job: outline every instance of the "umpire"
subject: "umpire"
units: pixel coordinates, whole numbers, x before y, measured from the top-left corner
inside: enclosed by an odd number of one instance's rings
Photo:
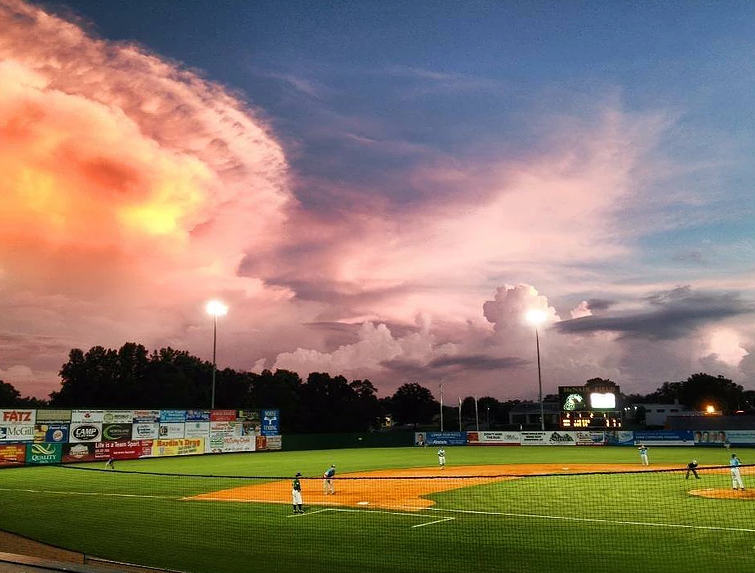
[[[687,470],[685,479],[689,479],[690,472],[693,474],[696,479],[700,479],[696,471],[696,469],[699,465],[697,461],[696,460],[692,460],[691,462],[687,464]]]

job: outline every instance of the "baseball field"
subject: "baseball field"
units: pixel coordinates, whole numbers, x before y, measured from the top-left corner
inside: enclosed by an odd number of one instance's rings
[[[747,491],[732,491],[725,449],[651,447],[649,468],[642,467],[635,447],[542,447],[446,447],[447,467],[438,468],[435,448],[391,448],[259,453],[118,461],[115,471],[104,470],[104,464],[7,468],[0,471],[0,529],[100,558],[193,573],[280,572],[366,572],[403,573],[487,571],[521,573],[592,571],[626,572],[755,571],[755,492],[755,466],[741,468]],[[305,514],[293,514],[291,503],[291,479],[301,471]],[[335,495],[323,494],[322,473],[336,463]],[[686,475],[686,465],[694,456],[699,463],[698,478]],[[755,460],[755,450],[737,451],[745,465]]]

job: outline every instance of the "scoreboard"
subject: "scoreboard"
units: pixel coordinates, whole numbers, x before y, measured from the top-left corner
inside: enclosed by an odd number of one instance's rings
[[[564,429],[618,429],[622,427],[622,414],[620,406],[620,388],[612,382],[592,380],[583,386],[565,386],[559,387],[559,399],[561,407],[560,427]]]
[[[605,412],[594,412],[583,411],[579,412],[561,412],[560,426],[564,429],[620,429],[622,426],[622,421],[621,412],[617,411]]]

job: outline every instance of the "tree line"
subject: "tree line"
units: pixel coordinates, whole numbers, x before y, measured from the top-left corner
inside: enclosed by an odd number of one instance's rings
[[[227,368],[215,371],[215,407],[219,409],[251,409],[272,408],[281,409],[282,431],[288,433],[319,432],[361,432],[394,425],[416,426],[437,422],[441,407],[430,390],[415,382],[404,383],[390,397],[378,398],[376,388],[368,379],[348,380],[344,376],[313,372],[304,381],[297,373],[286,370],[265,370],[258,374]],[[107,409],[187,409],[210,408],[212,388],[213,365],[186,352],[167,347],[150,352],[141,344],[126,343],[119,350],[95,346],[86,351],[74,348],[60,371],[61,388],[51,393],[47,401],[23,396],[10,384],[0,381],[0,407]],[[654,392],[646,395],[632,394],[623,396],[623,406],[650,403],[680,403],[698,411],[711,404],[724,413],[753,413],[755,404],[755,393],[721,376],[698,373],[681,382],[665,382]],[[445,429],[452,430],[473,420],[478,420],[487,427],[506,427],[509,412],[521,404],[520,400],[501,401],[489,396],[478,398],[467,396],[460,405],[443,405]],[[545,402],[559,400],[556,395],[544,397]],[[611,382],[597,378],[588,381]]]

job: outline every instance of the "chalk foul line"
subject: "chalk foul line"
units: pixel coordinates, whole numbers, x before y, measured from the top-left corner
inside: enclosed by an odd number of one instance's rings
[[[558,516],[534,514],[467,510],[445,509],[431,507],[425,509],[429,511],[444,512],[479,515],[514,517],[582,522],[598,523],[622,525],[631,525],[652,527],[673,528],[703,530],[755,533],[755,529],[717,526],[706,526],[683,524],[677,524],[653,522],[631,521],[614,520],[597,518],[586,518],[563,516]]]

